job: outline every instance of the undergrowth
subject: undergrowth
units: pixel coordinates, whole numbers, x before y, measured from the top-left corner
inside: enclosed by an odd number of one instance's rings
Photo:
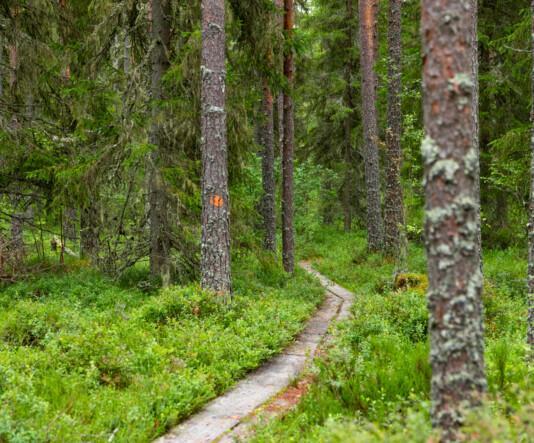
[[[148,442],[231,386],[246,373],[282,349],[301,328],[303,323],[322,299],[323,292],[317,283],[302,272],[290,279],[270,256],[243,254],[234,263],[235,294],[230,306],[222,305],[215,295],[203,291],[196,285],[155,290],[143,272],[136,271],[119,284],[86,269],[63,273],[45,274],[0,290],[0,442]]]
[[[313,240],[302,245],[303,256],[311,258],[318,270],[356,294],[352,318],[336,327],[333,345],[325,357],[318,360],[315,369],[316,380],[308,393],[294,411],[259,428],[253,442],[433,442],[429,411],[430,371],[426,298],[418,286],[409,284],[395,285],[395,266],[379,255],[367,253],[365,236],[361,233],[345,234],[333,228],[324,228],[315,234]],[[484,299],[486,339],[486,363],[489,386],[489,393],[484,407],[469,416],[464,429],[464,440],[485,442],[502,441],[527,441],[534,434],[533,413],[534,395],[527,365],[525,339],[526,321],[525,257],[516,250],[487,252],[484,262],[486,279]],[[426,284],[424,251],[421,245],[411,244],[408,256],[408,279]]]

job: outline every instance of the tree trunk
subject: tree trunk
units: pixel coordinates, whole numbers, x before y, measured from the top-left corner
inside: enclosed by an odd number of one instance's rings
[[[152,122],[150,130],[149,140],[153,147],[149,160],[149,205],[150,211],[149,215],[150,225],[150,269],[153,276],[161,278],[163,286],[167,286],[170,282],[170,249],[168,213],[168,204],[164,182],[160,169],[160,160],[162,148],[161,126],[159,122],[160,118],[160,102],[163,97],[161,80],[170,65],[167,55],[170,38],[169,11],[169,0],[151,0],[151,29],[153,45],[151,56],[151,88],[152,110]]]
[[[284,125],[284,95],[282,91],[278,95],[276,102],[277,112],[277,124],[278,146],[278,152],[282,158],[283,153]],[[274,0],[275,6],[279,12],[279,25],[281,30],[283,30],[285,21],[284,6],[284,0]],[[280,50],[277,59],[279,64],[278,69],[283,72],[284,61],[284,57],[283,50]]]
[[[532,91],[533,103],[531,113],[532,127],[531,150],[531,189],[529,213],[528,236],[529,251],[528,266],[528,304],[527,341],[530,347],[530,359],[534,354],[534,0],[531,1],[532,14],[532,55],[533,59],[532,78]]]
[[[373,251],[381,250],[383,246],[383,227],[381,210],[380,179],[377,120],[376,99],[377,76],[375,70],[375,65],[377,53],[377,18],[378,0],[360,0],[359,4],[360,26],[361,54],[362,84],[362,106],[364,135],[365,171],[367,202],[368,250]]]
[[[98,260],[100,244],[98,228],[99,220],[99,216],[97,207],[95,201],[91,201],[81,209],[80,220],[80,257],[90,259],[94,264],[98,264]]]
[[[262,103],[262,119],[260,129],[260,141],[263,149],[262,156],[262,173],[263,195],[261,207],[263,217],[264,233],[264,248],[272,252],[276,252],[276,229],[275,206],[275,188],[274,159],[274,116],[273,99],[272,92],[266,80],[263,87],[264,93]]]
[[[344,217],[344,228],[345,232],[349,232],[352,227],[352,202],[353,194],[352,189],[356,187],[353,178],[353,147],[352,136],[354,116],[354,93],[352,85],[354,70],[354,62],[352,54],[354,44],[352,23],[354,18],[353,4],[353,0],[346,0],[347,38],[347,47],[348,59],[345,68],[345,80],[346,86],[344,98],[345,106],[349,111],[345,117],[344,128],[344,135],[345,143],[344,150],[345,172],[342,194],[342,202]]]
[[[429,296],[432,381],[432,423],[443,430],[443,441],[456,441],[463,418],[463,407],[477,405],[486,388],[483,348],[483,325],[481,299],[482,279],[477,244],[477,197],[476,192],[477,154],[473,144],[473,102],[474,82],[472,65],[473,61],[472,14],[466,8],[466,2],[458,0],[423,0],[422,29],[424,54],[424,114],[426,137],[422,145],[422,151],[425,169],[426,215],[426,242],[429,276]]]
[[[286,272],[290,273],[294,273],[294,227],[293,218],[294,214],[293,201],[293,168],[294,146],[294,113],[292,96],[293,92],[294,72],[294,58],[292,48],[287,48],[284,58],[284,75],[286,79],[288,89],[284,94],[284,136],[283,145],[282,168],[283,187],[282,188],[282,217],[283,261],[283,265]],[[294,0],[284,0],[284,28],[286,37],[291,45],[294,23]]]
[[[401,143],[402,120],[401,99],[401,85],[402,69],[401,58],[402,50],[401,35],[402,29],[401,25],[402,19],[401,9],[403,0],[389,0],[388,50],[389,54],[388,67],[388,103],[386,136],[387,154],[387,166],[384,220],[385,224],[385,248],[387,253],[397,259],[404,255],[399,249],[403,246],[402,235],[404,220],[403,193],[400,174],[402,158]]]
[[[201,254],[201,279],[203,287],[224,294],[230,293],[231,287],[228,175],[227,160],[227,149],[225,81],[226,77],[225,60],[225,0],[201,0],[202,20],[202,140],[202,231]]]

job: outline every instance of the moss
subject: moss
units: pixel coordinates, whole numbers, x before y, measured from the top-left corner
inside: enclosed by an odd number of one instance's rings
[[[428,278],[425,274],[411,273],[402,273],[395,276],[394,289],[399,292],[402,292],[410,290],[424,296],[426,294],[428,287]]]

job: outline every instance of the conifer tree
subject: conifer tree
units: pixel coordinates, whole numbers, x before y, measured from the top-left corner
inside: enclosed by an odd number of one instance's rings
[[[388,41],[389,62],[388,67],[388,102],[386,135],[387,161],[386,186],[384,219],[385,229],[385,248],[387,252],[398,260],[405,255],[400,249],[405,245],[402,238],[404,227],[404,212],[403,193],[400,174],[402,158],[401,143],[402,117],[401,105],[402,49],[401,37],[402,5],[402,0],[389,0]]]
[[[152,118],[149,139],[154,148],[149,157],[149,179],[150,229],[150,269],[153,276],[160,277],[164,286],[170,284],[170,251],[168,211],[168,204],[164,181],[160,170],[161,166],[160,162],[163,140],[159,120],[161,119],[160,102],[163,98],[162,87],[162,78],[170,66],[168,56],[170,37],[169,13],[170,9],[170,4],[168,0],[151,0],[151,32],[152,36],[151,55],[151,84]]]
[[[201,97],[202,165],[202,228],[201,251],[201,282],[203,287],[227,295],[231,290],[230,257],[229,204],[227,152],[226,106],[225,83],[226,79],[225,34],[225,0],[201,0],[202,24]]]
[[[377,110],[376,105],[377,96],[376,92],[377,84],[377,79],[375,68],[378,47],[377,42],[377,20],[378,0],[359,0],[360,38],[362,82],[362,110],[364,134],[365,175],[367,199],[367,215],[368,249],[372,251],[382,250],[383,246],[383,224],[381,210],[380,177],[378,142]]]
[[[293,101],[294,65],[294,58],[292,46],[292,41],[294,22],[294,0],[284,0],[284,27],[285,35],[290,44],[286,46],[286,50],[284,58],[284,73],[287,83],[287,89],[284,94],[284,131],[282,161],[282,230],[283,252],[283,263],[285,271],[291,273],[294,271],[294,234],[293,179],[294,135],[294,114]]]
[[[477,152],[473,145],[474,119],[473,95],[476,81],[473,77],[473,53],[475,43],[472,34],[474,14],[466,5],[472,7],[472,3],[459,0],[423,0],[422,23],[423,46],[425,55],[423,78],[424,82],[424,116],[426,135],[422,148],[425,171],[426,217],[426,243],[429,277],[429,298],[432,381],[432,418],[434,426],[441,428],[444,441],[454,441],[458,439],[464,408],[478,404],[486,388],[483,348],[483,325],[481,300],[482,278],[477,243],[477,215],[478,205],[476,192]]]
[[[532,23],[531,27],[532,31],[531,35],[532,37],[531,49],[532,53],[532,61],[533,65],[531,74],[532,78],[532,100],[531,119],[532,125],[531,148],[531,163],[530,180],[531,180],[529,213],[528,236],[528,248],[529,252],[528,259],[528,310],[527,333],[527,342],[530,347],[531,359],[534,354],[534,0],[532,0],[531,5]]]

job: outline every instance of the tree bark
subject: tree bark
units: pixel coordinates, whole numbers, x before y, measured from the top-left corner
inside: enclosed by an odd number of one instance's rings
[[[377,18],[378,0],[359,0],[360,27],[362,83],[362,105],[364,136],[365,169],[367,204],[368,250],[377,251],[383,249],[383,226],[381,210],[380,181],[376,100],[377,77],[375,70],[377,51]]]
[[[161,126],[159,122],[161,110],[160,103],[163,97],[161,84],[162,78],[170,66],[167,54],[170,40],[169,9],[169,0],[151,0],[151,30],[153,46],[151,56],[151,83],[152,117],[149,140],[153,147],[149,160],[149,188],[150,252],[150,269],[152,275],[160,278],[164,287],[170,283],[170,249],[168,211],[168,204],[164,181],[160,169],[160,161],[163,141],[161,135]]]
[[[405,223],[404,216],[403,193],[400,174],[402,158],[401,141],[402,123],[401,94],[402,60],[401,62],[402,48],[401,36],[402,28],[402,0],[389,0],[388,31],[388,50],[389,54],[388,67],[388,103],[386,136],[387,158],[386,188],[384,217],[385,227],[385,246],[386,252],[397,259],[405,255],[400,250],[404,243],[401,238]]]
[[[293,163],[294,151],[294,112],[292,96],[293,92],[294,74],[294,61],[293,50],[291,47],[286,49],[284,57],[284,73],[287,83],[287,90],[284,94],[284,132],[282,166],[282,176],[283,180],[282,193],[282,220],[283,260],[283,265],[286,272],[290,273],[294,273],[294,225],[293,218],[294,214],[293,201],[293,171],[294,167]],[[284,28],[286,37],[291,44],[294,24],[294,0],[284,0]]]
[[[532,76],[532,93],[533,103],[531,113],[532,128],[531,147],[531,182],[530,197],[529,213],[528,236],[529,254],[528,263],[528,310],[527,333],[527,339],[530,349],[530,358],[534,357],[534,0],[531,1],[532,19],[532,57],[533,61]]]
[[[425,168],[426,217],[425,229],[429,276],[429,296],[432,381],[432,415],[433,425],[442,429],[444,441],[456,441],[463,418],[463,407],[477,405],[486,388],[483,348],[483,325],[481,300],[482,280],[477,244],[477,197],[476,193],[477,153],[473,143],[474,121],[473,97],[475,81],[473,77],[473,48],[471,3],[460,0],[423,0],[422,29],[424,54],[424,114],[426,137],[422,145],[422,151]]]
[[[262,154],[262,175],[263,195],[261,205],[264,229],[264,248],[272,252],[276,252],[276,233],[275,198],[274,149],[274,117],[273,96],[268,82],[264,80],[263,92],[261,124],[260,129],[260,142],[263,149]]]
[[[353,0],[346,0],[347,38],[347,47],[348,59],[345,68],[345,78],[346,86],[344,98],[345,106],[349,111],[345,117],[344,128],[344,133],[345,143],[344,150],[345,172],[342,194],[342,202],[344,217],[344,228],[345,232],[349,232],[352,227],[352,202],[353,194],[352,190],[356,188],[353,179],[353,150],[354,152],[352,137],[355,104],[354,106],[354,93],[352,83],[354,72],[354,62],[352,54],[354,42],[353,39],[353,21],[354,17],[353,4]]]
[[[284,126],[284,96],[283,92],[280,92],[276,100],[277,116],[278,153],[282,156],[283,152]],[[279,16],[279,25],[281,30],[285,29],[284,28],[285,17],[284,8],[284,0],[274,0],[275,6],[277,9]],[[279,64],[278,69],[283,73],[284,65],[284,57],[283,50],[280,50],[277,56],[277,59]]]
[[[202,64],[201,69],[202,81],[202,220],[201,263],[201,282],[203,287],[224,294],[230,293],[231,287],[228,175],[227,160],[227,146],[225,81],[226,77],[225,58],[225,0],[201,0],[202,20]]]

